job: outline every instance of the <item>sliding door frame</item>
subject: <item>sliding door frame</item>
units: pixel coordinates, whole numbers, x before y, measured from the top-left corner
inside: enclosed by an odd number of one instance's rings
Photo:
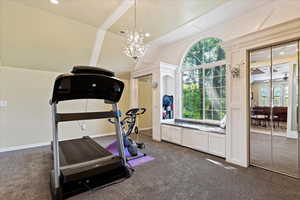
[[[299,126],[300,118],[300,111],[299,107],[300,103],[300,75],[300,43],[300,38],[295,38],[297,39],[293,39],[272,43],[274,44],[270,44],[257,47],[248,49],[246,50],[247,62],[246,68],[247,90],[247,104],[248,136],[248,159],[249,157],[248,164],[251,166],[259,167],[260,168],[277,173],[286,175],[290,177],[300,179],[300,146],[299,148],[300,140],[300,124]],[[297,42],[298,52],[297,50],[298,62],[298,95],[297,126],[298,131],[297,144],[298,153],[297,157],[298,163],[298,176],[294,176],[290,174],[275,170],[270,169],[251,163],[251,141],[250,137],[251,127],[251,113],[250,102],[251,104],[250,97],[251,97],[250,90],[251,85],[250,81],[251,71],[251,52],[253,52],[259,50],[270,48],[270,53],[271,55],[270,60],[271,64],[270,69],[270,83],[271,81],[270,88],[271,86],[270,92],[271,112],[270,114],[272,117],[273,113],[273,98],[272,75],[273,69],[272,71],[273,65],[273,48],[277,46],[289,43],[293,43],[291,42]],[[273,133],[273,121],[271,116],[271,154],[272,164],[273,162],[273,146],[272,142],[273,138],[272,139]]]

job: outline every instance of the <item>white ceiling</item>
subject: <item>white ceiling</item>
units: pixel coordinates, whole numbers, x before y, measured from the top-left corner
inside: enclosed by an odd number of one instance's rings
[[[203,15],[216,8],[229,1],[230,0],[137,0],[137,26],[138,30],[145,32],[149,32],[152,36],[146,39],[149,41],[158,38],[167,33],[174,30],[187,23]],[[134,28],[134,7],[132,7],[115,23],[112,26],[109,30],[117,34],[119,34],[121,30],[126,30]]]
[[[60,0],[60,4],[56,5],[49,3],[49,0],[0,0],[0,61],[2,65],[52,71],[68,71],[73,64],[88,64],[93,50],[97,30],[118,7],[125,1],[131,0]],[[184,0],[138,0],[138,13],[139,27],[152,35],[148,40],[152,40],[149,45],[159,45],[178,40],[191,34],[200,33],[217,24],[239,18],[239,16],[259,7],[268,6],[267,3],[281,1],[297,10],[299,1],[294,0]],[[124,38],[115,33],[129,26],[132,22],[132,9],[130,9],[112,25],[105,37],[99,59],[98,65],[102,66],[117,72],[131,71],[135,64],[132,60],[128,58],[121,52],[124,45]],[[276,12],[272,17],[278,17]]]
[[[105,23],[112,13],[120,7],[124,2],[129,0],[60,0],[59,4],[55,5],[46,0],[0,0],[1,5],[0,16],[0,45],[1,53],[0,57],[2,65],[9,66],[51,71],[68,71],[75,64],[79,64],[88,65],[91,57],[98,28]],[[145,24],[152,36],[151,38],[158,37],[184,23],[218,6],[228,0],[138,0],[139,8],[139,14],[143,19],[141,24]],[[114,30],[120,30],[122,25],[127,23],[132,22],[129,18],[132,8],[115,23],[105,37],[99,59],[98,65],[117,72],[131,71],[134,67],[134,62],[123,54],[124,38],[116,35]],[[167,12],[172,8],[176,12]],[[148,17],[150,14],[153,18]]]
[[[123,0],[59,0],[60,3],[56,5],[51,3],[50,4],[50,0],[9,0],[12,1],[17,2],[34,8],[38,8],[59,16],[63,16],[67,18],[75,20],[81,23],[87,24],[96,27],[98,27],[102,25],[110,14],[120,5]]]
[[[167,45],[191,38],[197,38],[197,35],[205,35],[209,32],[211,36],[213,29],[222,30],[222,33],[216,32],[212,34],[217,37],[222,38],[221,36],[226,35],[226,39],[233,39],[244,34],[256,31],[300,17],[299,9],[300,9],[300,0],[230,0],[198,18],[186,24],[151,42],[150,44],[158,46]],[[232,25],[233,30],[227,27]],[[243,24],[241,25],[241,20]]]

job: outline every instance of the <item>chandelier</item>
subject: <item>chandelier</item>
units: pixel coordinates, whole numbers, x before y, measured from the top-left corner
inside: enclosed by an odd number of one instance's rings
[[[145,37],[149,37],[149,33],[147,33],[145,34],[139,31],[138,32],[136,27],[137,17],[137,11],[136,0],[134,2],[134,30],[130,31],[129,29],[126,33],[126,46],[124,47],[124,51],[125,55],[134,59],[134,60],[138,60],[138,58],[142,57],[145,55],[146,49],[144,42]]]

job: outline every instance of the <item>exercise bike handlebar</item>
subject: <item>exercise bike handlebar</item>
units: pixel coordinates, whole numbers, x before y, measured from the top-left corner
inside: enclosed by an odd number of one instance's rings
[[[128,116],[129,114],[129,116],[132,115],[141,115],[145,113],[146,112],[146,108],[134,108],[129,110],[124,114]]]

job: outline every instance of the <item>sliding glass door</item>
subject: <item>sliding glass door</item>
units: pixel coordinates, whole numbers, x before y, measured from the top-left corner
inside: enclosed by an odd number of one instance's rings
[[[272,168],[271,150],[272,130],[270,125],[271,105],[271,74],[271,48],[266,48],[250,53],[251,60],[250,71],[250,114],[250,142],[251,140],[250,146],[251,164],[265,168]]]
[[[299,45],[297,41],[250,52],[250,126],[250,164],[294,177],[299,177],[299,156],[298,127],[297,121],[298,109],[298,62],[299,58],[298,49]]]

